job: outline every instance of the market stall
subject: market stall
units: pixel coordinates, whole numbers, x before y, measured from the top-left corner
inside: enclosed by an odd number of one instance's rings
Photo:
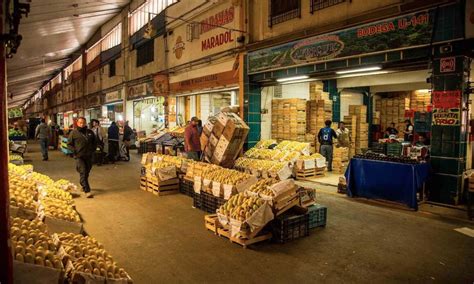
[[[31,165],[17,166],[9,163],[10,217],[10,240],[12,245],[13,259],[13,275],[16,283],[39,283],[38,281],[50,283],[133,283],[132,279],[114,260],[107,252],[102,244],[92,237],[84,235],[81,218],[75,208],[71,192],[77,191],[77,187],[68,181],[63,179],[55,181],[45,175],[35,172]]]
[[[418,210],[418,192],[421,197],[423,193],[421,191],[430,174],[430,164],[423,162],[419,162],[409,158],[392,158],[382,155],[368,154],[366,155],[358,155],[351,159],[350,163],[345,175],[347,182],[347,195],[351,197],[363,197],[371,199],[378,199],[392,201],[404,204],[410,208]]]

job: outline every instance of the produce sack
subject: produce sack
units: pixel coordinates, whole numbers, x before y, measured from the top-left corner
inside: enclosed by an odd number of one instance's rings
[[[217,197],[221,197],[223,196],[223,192],[221,183],[217,182],[212,182],[212,194]]]
[[[176,171],[176,167],[174,166],[167,166],[169,167],[157,168],[152,168],[152,171],[157,178],[161,181],[166,181],[177,177]]]
[[[268,173],[270,176],[271,177],[278,178],[281,180],[285,180],[292,176],[292,171],[288,164],[286,165],[281,168],[277,169],[274,167],[271,168],[268,172]]]

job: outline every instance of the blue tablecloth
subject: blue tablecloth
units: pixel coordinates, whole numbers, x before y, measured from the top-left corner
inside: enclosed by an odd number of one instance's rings
[[[391,162],[360,159],[352,158],[345,174],[347,181],[347,194],[351,197],[363,197],[371,199],[382,199],[405,204],[411,208],[417,210],[418,206],[416,194],[418,190],[428,178],[430,173],[430,167],[427,163],[415,165]]]

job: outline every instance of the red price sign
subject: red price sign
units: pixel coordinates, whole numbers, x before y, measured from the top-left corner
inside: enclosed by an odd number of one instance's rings
[[[411,109],[409,110],[405,110],[405,113],[404,117],[407,118],[414,118],[415,111]]]
[[[460,90],[457,90],[453,91],[433,91],[432,93],[433,107],[436,108],[442,109],[459,108],[461,103],[461,92]]]
[[[446,58],[441,58],[440,63],[440,72],[443,73],[450,72],[454,72],[455,70],[455,57],[448,57]]]

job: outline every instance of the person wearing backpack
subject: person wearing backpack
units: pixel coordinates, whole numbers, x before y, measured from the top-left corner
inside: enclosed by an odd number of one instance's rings
[[[321,145],[320,148],[320,153],[326,158],[328,171],[332,171],[332,167],[333,147],[333,139],[336,138],[337,140],[337,135],[335,131],[330,127],[332,123],[332,121],[330,120],[326,120],[325,123],[325,127],[320,129],[319,133],[318,134],[318,140]]]

